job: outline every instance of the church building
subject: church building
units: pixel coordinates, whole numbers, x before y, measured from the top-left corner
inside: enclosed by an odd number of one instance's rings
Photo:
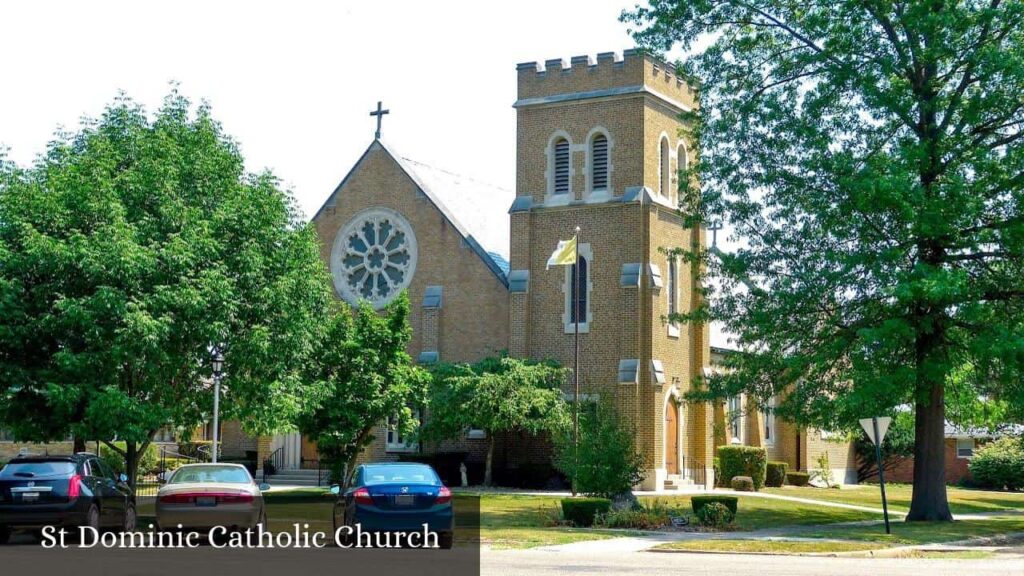
[[[404,157],[391,145],[376,137],[313,218],[338,297],[354,305],[362,298],[380,309],[406,289],[412,302],[410,355],[420,363],[471,362],[506,351],[513,357],[553,359],[572,367],[576,313],[579,309],[580,387],[584,400],[612,399],[637,432],[636,440],[647,469],[643,489],[662,489],[711,475],[713,409],[682,402],[682,395],[711,361],[707,327],[666,322],[669,313],[695,308],[698,296],[691,266],[666,255],[664,249],[694,246],[705,241],[703,230],[686,227],[677,211],[678,175],[697,152],[679,116],[698,107],[694,89],[658,59],[630,50],[620,56],[610,53],[518,65],[516,191],[503,190]],[[315,457],[315,446],[296,435],[261,439],[259,461],[281,447],[293,466]],[[381,430],[365,459],[393,459],[416,448],[381,423]],[[580,227],[578,265],[546,269],[546,261],[559,241],[570,238]],[[509,441],[503,455],[507,467],[536,456],[537,450]],[[482,431],[469,431],[461,443],[471,454],[483,448]],[[579,292],[574,289],[573,274],[580,273]],[[566,382],[566,398],[572,399],[571,383]]]

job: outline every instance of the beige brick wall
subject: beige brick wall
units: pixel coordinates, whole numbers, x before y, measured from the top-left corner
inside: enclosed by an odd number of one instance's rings
[[[73,453],[73,443],[69,441],[65,442],[41,443],[27,443],[4,441],[0,441],[0,460],[6,461],[20,454],[23,450],[31,454],[58,455],[67,455]],[[88,447],[91,451],[93,447],[91,443]]]

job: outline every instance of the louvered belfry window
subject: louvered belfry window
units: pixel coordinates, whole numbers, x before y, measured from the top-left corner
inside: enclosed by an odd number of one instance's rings
[[[555,143],[554,156],[554,194],[565,194],[569,192],[570,176],[569,172],[570,162],[570,155],[569,144],[566,139],[560,139]]]
[[[592,141],[592,190],[607,190],[608,186],[608,167],[609,163],[608,148],[608,141],[606,136],[602,134],[597,134]]]

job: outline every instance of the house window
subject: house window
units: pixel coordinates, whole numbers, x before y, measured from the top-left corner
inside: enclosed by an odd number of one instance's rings
[[[173,430],[165,427],[166,428],[162,428],[156,432],[153,438],[153,442],[162,443],[167,443],[175,441],[175,435]]]
[[[415,452],[418,448],[418,443],[402,434],[397,428],[397,419],[394,417],[389,417],[388,421],[386,437],[386,452]],[[414,409],[411,414],[415,420],[419,421],[420,415],[419,410]]]
[[[763,411],[764,433],[764,440],[766,444],[774,444],[776,435],[775,426],[775,418],[774,414],[775,402],[774,398],[769,400],[768,404]]]
[[[570,189],[570,146],[568,140],[564,138],[558,138],[554,144],[553,181],[554,179],[553,194],[567,194]]]
[[[594,136],[591,142],[591,191],[606,191],[608,188],[609,156],[608,138],[603,134],[599,133]]]
[[[663,136],[660,145],[660,153],[659,176],[660,177],[659,192],[663,197],[668,197],[671,187],[670,155],[668,138]]]
[[[578,249],[578,257],[577,264],[565,267],[565,279],[563,287],[565,311],[562,318],[566,335],[575,332],[576,328],[577,312],[579,315],[579,332],[584,333],[589,332],[589,325],[592,318],[591,300],[590,295],[592,288],[592,278],[591,269],[593,261],[593,255],[589,244],[579,244]],[[579,274],[579,285],[577,290],[577,270]]]
[[[957,458],[965,459],[969,459],[973,457],[973,453],[975,446],[975,440],[972,438],[956,438],[956,446]]]
[[[470,428],[467,433],[467,438],[472,439],[482,439],[486,438],[486,431],[482,429],[474,428]]]
[[[728,412],[727,417],[729,421],[731,438],[743,443],[742,401],[742,397],[738,395],[728,398]]]

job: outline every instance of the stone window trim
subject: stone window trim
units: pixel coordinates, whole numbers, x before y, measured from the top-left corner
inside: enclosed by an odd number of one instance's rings
[[[426,309],[438,309],[442,308],[443,302],[443,287],[435,285],[426,286],[422,303],[422,307]]]
[[[667,317],[666,321],[668,337],[678,339],[680,336],[680,328],[679,323],[670,319],[671,315],[678,312],[681,293],[678,275],[678,258],[670,256],[667,263],[666,302]]]
[[[574,145],[571,136],[564,130],[556,130],[549,138],[545,153],[547,161],[547,167],[545,173],[547,188],[544,202],[545,206],[552,206],[567,205],[574,200],[573,182],[575,173],[572,153],[582,151],[580,146]],[[563,139],[568,143],[568,190],[563,193],[555,193],[556,169],[556,161],[555,154],[556,144]]]
[[[671,191],[673,178],[671,172],[671,147],[669,138],[666,132],[662,132],[658,139],[658,148],[657,152],[659,161],[658,166],[658,196],[667,200],[671,198]]]
[[[578,254],[580,258],[586,261],[586,278],[582,278],[580,288],[586,298],[586,310],[581,311],[584,322],[579,323],[579,334],[589,333],[593,317],[592,291],[593,287],[593,269],[594,261],[591,243],[578,244]],[[564,309],[562,320],[565,334],[574,334],[576,330],[575,324],[572,320],[572,303],[571,299],[573,278],[572,273],[574,266],[565,266],[565,277],[562,288],[563,293]]]
[[[661,360],[653,359],[651,361],[652,384],[659,385],[665,384],[666,380],[664,366]]]
[[[334,239],[330,260],[330,268],[336,291],[345,301],[354,306],[361,300],[368,300],[375,309],[381,309],[401,293],[411,282],[416,270],[418,246],[414,230],[406,218],[396,211],[382,206],[375,206],[363,210],[354,215],[338,232]],[[371,284],[369,296],[365,293],[367,280]],[[373,231],[372,237],[367,236],[367,227]],[[381,279],[386,286],[384,290],[380,289]],[[382,230],[388,237],[380,238]]]
[[[605,201],[613,196],[613,189],[611,183],[614,169],[613,154],[615,143],[607,129],[602,126],[596,126],[590,130],[586,138],[586,157],[585,164],[586,186],[586,201],[591,202],[598,202]],[[606,144],[606,169],[605,174],[606,186],[599,188],[595,188],[594,183],[595,166],[594,149],[595,139],[599,136],[604,136]]]
[[[509,283],[509,289],[510,293],[529,293],[529,270],[511,270],[508,277]]]

